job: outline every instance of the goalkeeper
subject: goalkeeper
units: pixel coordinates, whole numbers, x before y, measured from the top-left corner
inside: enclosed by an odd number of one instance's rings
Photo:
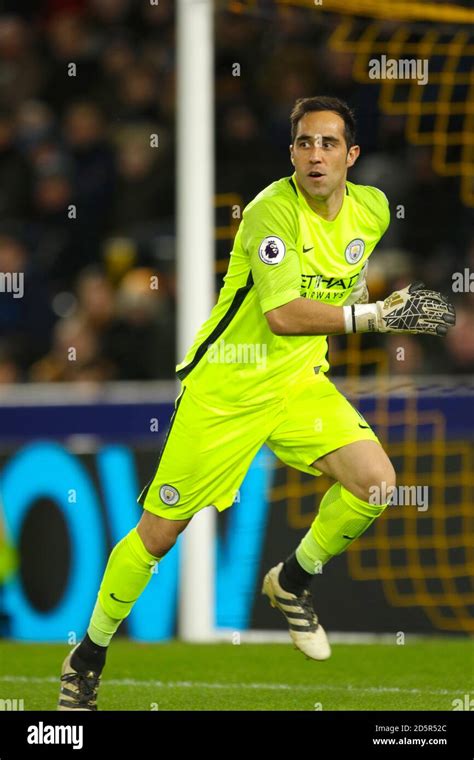
[[[170,549],[195,513],[211,504],[220,512],[230,507],[254,456],[265,442],[284,463],[309,474],[327,474],[335,481],[323,497],[313,524],[293,553],[266,573],[261,590],[285,617],[294,645],[308,657],[320,661],[330,656],[330,645],[313,607],[310,584],[322,565],[348,548],[384,511],[388,503],[373,498],[374,491],[385,495],[395,483],[395,472],[377,437],[365,420],[327,378],[327,335],[361,332],[418,333],[443,336],[455,322],[454,309],[444,297],[416,282],[376,303],[369,303],[365,279],[368,259],[390,223],[388,201],[380,190],[347,182],[347,172],[359,157],[353,113],[337,98],[316,97],[297,100],[291,115],[293,175],[275,181],[258,194],[244,211],[219,299],[177,371],[182,387],[155,474],[138,499],[145,509],[137,526],[116,545],[109,558],[86,636],[63,661],[59,710],[95,710],[99,683],[109,642],[151,579],[151,570]]]

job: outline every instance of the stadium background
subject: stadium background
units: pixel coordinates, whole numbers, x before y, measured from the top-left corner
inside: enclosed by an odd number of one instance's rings
[[[0,293],[0,411],[1,483],[6,532],[17,548],[17,563],[0,592],[3,635],[26,640],[66,641],[71,632],[83,635],[109,550],[137,520],[136,494],[151,473],[172,410],[176,304],[175,266],[175,64],[173,4],[98,0],[3,6],[0,33],[0,272],[25,272],[25,298]],[[472,487],[474,317],[472,292],[452,293],[453,273],[473,270],[473,20],[470,3],[390,3],[365,1],[351,4],[327,0],[320,6],[301,2],[217,2],[215,19],[216,291],[222,276],[242,207],[265,185],[292,172],[288,161],[289,113],[295,98],[315,93],[342,96],[356,109],[362,155],[348,179],[382,188],[391,202],[392,223],[369,265],[371,301],[416,278],[450,295],[459,313],[457,326],[444,341],[410,336],[331,338],[332,375],[374,426],[395,463],[401,484],[428,486],[429,504],[425,512],[412,505],[393,507],[345,555],[328,565],[318,586],[318,608],[330,631],[471,634],[474,626]],[[278,624],[258,595],[262,572],[292,550],[313,519],[316,503],[328,484],[286,469],[262,450],[238,495],[238,503],[219,519],[216,624],[225,631],[273,630]],[[176,632],[179,545],[170,552],[120,632],[141,640],[162,640]],[[430,83],[368,79],[368,59],[381,56],[429,58]],[[75,77],[64,73],[70,60],[78,63]],[[160,134],[159,149],[150,147],[150,134]],[[158,275],[159,290],[149,290],[149,277]],[[69,346],[77,347],[77,360],[68,361]]]

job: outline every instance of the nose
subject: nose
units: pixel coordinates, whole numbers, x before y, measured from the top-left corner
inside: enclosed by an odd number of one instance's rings
[[[321,163],[322,159],[322,147],[316,144],[314,144],[311,151],[310,156],[310,162],[313,163]]]

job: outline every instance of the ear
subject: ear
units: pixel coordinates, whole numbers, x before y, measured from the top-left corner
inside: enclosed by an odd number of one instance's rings
[[[290,154],[290,158],[291,162],[293,165],[294,167],[294,159],[292,154],[293,152],[293,145],[292,143],[289,147]]]
[[[348,168],[352,167],[355,163],[360,154],[360,146],[356,145],[354,145],[349,149],[346,160],[346,165]]]

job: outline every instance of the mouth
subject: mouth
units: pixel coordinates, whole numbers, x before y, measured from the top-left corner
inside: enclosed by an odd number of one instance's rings
[[[318,171],[311,171],[308,175],[310,178],[315,179],[319,179],[325,176],[326,175]]]

